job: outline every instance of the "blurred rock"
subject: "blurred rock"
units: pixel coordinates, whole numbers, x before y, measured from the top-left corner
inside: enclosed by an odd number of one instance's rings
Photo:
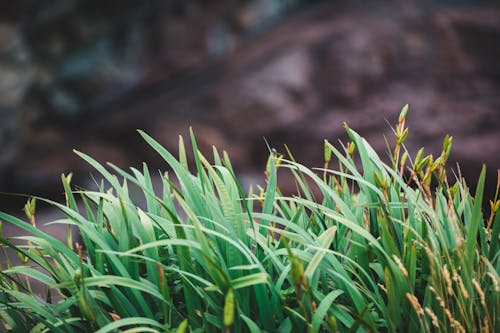
[[[27,52],[21,33],[18,26],[14,24],[0,22],[0,182],[8,177],[8,170],[12,167],[18,148],[19,139],[18,131],[20,126],[19,121],[21,114],[25,96],[30,85],[32,77],[32,69],[28,61]]]
[[[75,0],[72,5],[63,5],[56,17],[40,13],[31,30],[47,31],[43,42],[30,41],[30,55],[35,58],[36,70],[23,118],[23,139],[19,155],[13,162],[10,189],[23,188],[22,183],[29,179],[32,185],[59,179],[58,173],[72,171],[85,175],[90,169],[70,152],[73,147],[123,166],[146,160],[159,167],[164,164],[133,132],[138,128],[146,130],[172,151],[177,150],[177,134],[186,134],[190,124],[195,128],[202,151],[210,153],[211,143],[229,152],[237,169],[252,177],[263,167],[268,152],[263,138],[282,152],[282,143],[287,143],[298,159],[312,166],[321,165],[323,139],[347,141],[342,125],[344,121],[365,136],[384,157],[386,146],[384,135],[390,140],[393,136],[388,123],[394,124],[403,105],[410,102],[408,149],[413,153],[423,144],[429,152],[439,153],[444,135],[448,133],[455,138],[453,161],[462,161],[461,170],[473,183],[482,163],[487,163],[492,180],[488,190],[495,186],[497,169],[500,165],[500,49],[500,9],[498,5],[458,7],[447,4],[439,7],[427,2],[376,1],[368,7],[356,2],[320,2],[284,19],[266,33],[251,24],[261,24],[252,11],[259,8],[237,1],[228,6],[198,2],[172,2],[172,7],[139,7],[136,2],[125,2],[114,26],[104,36],[96,32],[114,14],[111,9],[98,14],[91,0],[81,15],[80,1]],[[55,33],[53,23],[69,21],[73,28]],[[124,15],[131,9],[137,13],[131,17]],[[61,113],[69,115],[70,121],[63,121]]]
[[[145,2],[114,0],[104,2],[95,0],[52,0],[48,2],[21,1],[0,3],[0,191],[48,192],[54,181],[47,182],[48,177],[57,181],[59,172],[87,167],[72,154],[70,147],[78,146],[92,151],[106,159],[115,159],[115,163],[128,163],[127,152],[121,152],[120,142],[107,142],[113,134],[99,137],[88,145],[86,141],[80,145],[78,135],[87,135],[85,128],[98,119],[104,120],[117,102],[159,84],[174,86],[185,77],[201,72],[211,64],[227,57],[247,34],[262,31],[301,1],[224,1],[208,3],[201,1],[171,1],[155,0]],[[235,20],[238,14],[250,11],[256,18],[238,27]],[[130,122],[122,121],[128,137]],[[116,132],[114,123],[107,132]]]
[[[490,193],[496,184],[496,170],[500,165],[500,138],[500,86],[498,70],[498,41],[500,37],[500,8],[476,9],[437,9],[421,8],[411,13],[383,10],[348,9],[340,13],[336,9],[325,6],[324,10],[301,15],[282,24],[272,32],[240,48],[227,63],[222,76],[201,87],[189,100],[158,98],[159,104],[175,111],[170,117],[178,119],[186,116],[186,124],[199,117],[210,123],[228,138],[225,146],[244,144],[247,148],[247,160],[257,167],[263,165],[266,153],[263,137],[267,138],[271,145],[278,148],[286,142],[298,158],[312,165],[321,165],[321,142],[324,137],[336,142],[338,138],[347,141],[342,126],[344,121],[365,136],[384,157],[386,148],[385,135],[390,141],[393,136],[388,123],[394,124],[403,105],[410,102],[408,149],[414,153],[422,144],[430,153],[439,154],[445,133],[454,136],[455,142],[451,164],[460,160],[462,173],[473,183],[478,175],[482,163],[488,164],[490,181],[488,185]],[[155,132],[161,132],[161,125],[154,124]],[[160,114],[158,119],[169,119],[168,115]],[[471,31],[477,32],[477,38],[469,36]],[[155,117],[155,108],[152,104],[151,116]],[[241,165],[250,170],[253,166]]]
[[[277,126],[286,127],[307,116],[309,108],[306,92],[310,89],[310,83],[313,67],[312,60],[306,48],[295,48],[291,47],[276,55],[261,64],[257,67],[236,78],[231,78],[222,82],[217,88],[216,95],[220,96],[218,110],[213,111],[221,114],[220,121],[225,123],[227,127],[235,129],[238,136],[249,135],[254,135],[259,132],[265,134]]]

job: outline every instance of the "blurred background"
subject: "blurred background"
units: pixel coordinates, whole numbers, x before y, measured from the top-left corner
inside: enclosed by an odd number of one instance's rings
[[[210,149],[212,144],[227,150],[244,182],[260,181],[268,153],[263,137],[280,152],[286,142],[298,159],[311,167],[322,166],[323,139],[347,141],[342,125],[344,121],[366,138],[385,157],[384,135],[393,138],[388,123],[394,125],[401,109],[406,103],[410,103],[408,148],[413,154],[421,146],[439,155],[444,134],[455,137],[451,165],[459,160],[462,172],[472,184],[476,181],[483,162],[488,166],[488,190],[491,194],[496,186],[496,171],[500,166],[500,6],[498,1],[464,0],[376,0],[372,1],[238,0],[201,1],[163,0],[138,1],[130,0],[19,0],[0,2],[0,192],[28,193],[61,198],[60,173],[74,172],[77,184],[84,185],[91,169],[72,152],[73,147],[103,162],[109,161],[123,167],[138,166],[145,160],[154,168],[165,168],[159,158],[140,138],[135,129],[143,129],[172,151],[177,151],[178,136],[193,126],[202,150]],[[0,194],[0,210],[20,211],[24,201]]]

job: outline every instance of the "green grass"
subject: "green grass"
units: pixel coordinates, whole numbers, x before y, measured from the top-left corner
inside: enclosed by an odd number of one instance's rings
[[[420,151],[413,160],[403,146],[408,131],[404,125],[407,110],[405,106],[394,131],[396,138],[389,163],[384,163],[365,140],[346,126],[351,142],[339,149],[325,141],[325,168],[315,170],[297,163],[290,153],[287,158],[271,152],[266,168],[266,187],[254,193],[241,187],[226,154],[219,154],[214,147],[212,162],[199,153],[193,133],[190,137],[194,152],[193,172],[189,170],[184,144],[181,138],[178,159],[147,134],[140,132],[145,141],[163,157],[172,176],[163,173],[161,195],[154,191],[148,167],[124,171],[112,165],[106,168],[85,154],[76,152],[105,178],[98,191],[74,191],[70,184],[71,176],[62,176],[66,197],[65,205],[43,199],[64,213],[65,218],[52,222],[77,227],[83,244],[59,241],[29,223],[1,212],[0,219],[24,229],[23,245],[4,237],[0,238],[1,246],[15,249],[22,263],[16,266],[8,261],[0,276],[0,319],[6,329],[16,332],[369,332],[495,332],[500,323],[499,246],[500,221],[498,191],[491,203],[491,212],[482,212],[485,169],[480,173],[476,192],[472,196],[463,178],[449,186],[445,166],[453,139],[445,137],[442,155],[434,159]],[[293,173],[298,192],[290,196],[283,195],[277,186],[280,175],[286,172]],[[129,184],[139,186],[147,207],[142,209],[129,192]],[[30,289],[34,279],[47,287],[47,294],[39,297]],[[34,220],[34,202],[30,201],[25,208],[28,220]]]

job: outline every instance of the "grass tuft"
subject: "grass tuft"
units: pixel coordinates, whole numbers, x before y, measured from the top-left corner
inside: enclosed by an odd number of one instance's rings
[[[0,246],[7,257],[6,247],[16,252],[20,260],[5,259],[0,276],[0,320],[5,330],[15,332],[371,332],[496,332],[500,324],[499,241],[500,223],[498,191],[491,201],[489,215],[482,211],[486,168],[481,170],[475,195],[470,193],[465,180],[459,179],[450,186],[446,166],[453,138],[446,136],[440,156],[425,155],[423,148],[413,160],[404,145],[409,132],[404,120],[409,109],[405,105],[395,129],[395,146],[390,148],[390,162],[384,163],[364,138],[345,125],[351,143],[339,149],[324,141],[325,166],[321,169],[311,169],[297,162],[289,152],[289,160],[272,151],[266,166],[266,186],[256,195],[242,189],[226,155],[213,148],[213,164],[199,152],[192,130],[190,136],[196,169],[190,172],[182,137],[179,142],[179,159],[174,156],[144,132],[138,131],[144,139],[165,161],[173,177],[162,174],[160,190],[154,187],[148,167],[126,171],[111,165],[107,168],[87,155],[76,152],[99,172],[104,180],[97,191],[72,191],[71,176],[62,176],[66,205],[38,197],[61,211],[65,217],[53,223],[77,227],[82,241],[76,244],[68,233],[68,240],[60,241],[40,230],[35,223],[35,200],[29,200],[25,208],[27,222],[2,212],[0,219],[24,230],[26,235],[15,241],[1,235]],[[294,174],[298,190],[294,195],[284,196],[278,187],[278,170]],[[34,281],[45,286],[44,295],[38,295],[32,287]],[[131,193],[129,183],[139,188],[144,200]],[[336,161],[338,168],[329,167]]]

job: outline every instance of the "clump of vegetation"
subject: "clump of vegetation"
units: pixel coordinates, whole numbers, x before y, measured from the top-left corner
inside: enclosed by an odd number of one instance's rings
[[[499,269],[500,265],[498,241],[500,229],[498,189],[488,214],[482,212],[485,169],[480,174],[475,195],[471,195],[463,178],[449,186],[445,167],[453,140],[446,136],[440,157],[426,156],[421,149],[413,160],[403,145],[409,130],[405,127],[406,106],[394,131],[396,138],[389,164],[384,163],[365,140],[346,126],[351,143],[338,149],[325,140],[325,169],[312,170],[296,162],[291,154],[286,158],[272,151],[266,167],[266,187],[256,194],[241,188],[227,155],[213,149],[213,164],[202,156],[191,133],[196,172],[190,172],[182,137],[179,144],[179,158],[175,157],[144,132],[139,133],[164,159],[175,176],[162,175],[161,195],[154,191],[148,166],[127,172],[109,164],[114,174],[87,155],[77,153],[103,176],[109,186],[102,185],[98,191],[73,191],[70,185],[70,177],[62,176],[67,205],[47,201],[64,213],[66,218],[52,222],[77,227],[83,244],[60,241],[36,228],[33,224],[0,212],[0,218],[25,230],[24,245],[16,245],[8,238],[0,238],[1,246],[15,249],[22,264],[4,266],[0,278],[0,317],[5,328],[19,332],[264,332],[493,332],[498,330],[500,303]],[[293,173],[298,192],[291,196],[282,195],[277,185],[278,171]],[[142,210],[128,190],[131,182],[140,188],[147,204]],[[35,280],[47,287],[47,295],[39,296],[32,292],[30,284]],[[35,208],[33,201],[25,207],[29,220],[34,221]],[[75,196],[79,196],[83,204],[79,207]],[[335,159],[338,168],[329,168]]]

